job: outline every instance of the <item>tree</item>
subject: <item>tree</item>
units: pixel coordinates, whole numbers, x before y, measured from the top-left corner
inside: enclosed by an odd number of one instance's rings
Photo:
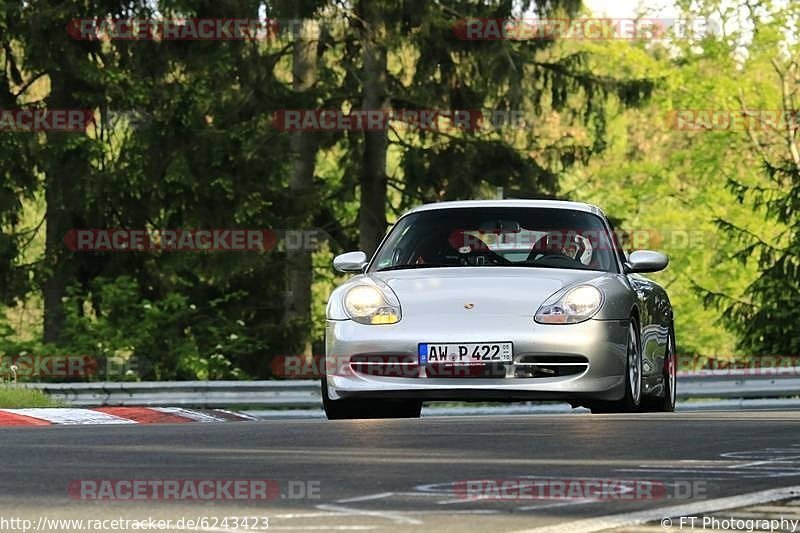
[[[287,252],[287,280],[285,310],[285,324],[293,331],[296,338],[292,340],[302,354],[311,355],[310,321],[311,305],[311,291],[313,276],[312,251],[301,249]],[[289,186],[292,196],[290,200],[293,209],[288,218],[291,229],[310,229],[316,208],[314,185],[315,162],[318,148],[318,138],[316,132],[298,131],[290,134],[293,160],[293,166]],[[293,45],[292,80],[293,90],[297,93],[301,108],[313,108],[316,104],[314,87],[317,82],[317,69],[320,27],[313,19],[303,19]],[[301,13],[297,10],[298,17],[311,15],[313,13]]]
[[[52,86],[41,103],[53,107],[96,109],[99,123],[85,134],[50,133],[46,142],[36,146],[34,170],[43,174],[47,215],[47,247],[40,269],[45,302],[45,342],[57,342],[62,349],[98,356],[120,353],[132,354],[140,360],[141,377],[154,378],[269,374],[268,352],[278,352],[289,335],[282,326],[284,283],[264,283],[264,279],[284,279],[285,263],[277,252],[258,254],[153,253],[69,253],[64,246],[63,237],[71,228],[285,228],[291,196],[283,186],[290,162],[283,157],[290,145],[267,127],[272,110],[287,107],[290,92],[275,77],[276,64],[290,52],[269,41],[197,42],[175,41],[81,41],[70,38],[66,31],[69,20],[79,17],[137,18],[194,16],[258,18],[259,2],[246,2],[221,6],[201,2],[95,2],[68,2],[56,7],[32,1],[12,12],[22,71],[47,76]]]
[[[371,257],[387,228],[385,215],[387,191],[386,160],[388,142],[387,131],[366,131],[364,135],[360,177],[359,240],[359,247]],[[361,108],[366,111],[375,110],[387,111],[389,105],[387,89],[387,22],[383,19],[388,15],[386,2],[371,0],[359,0],[356,16],[360,23],[359,37],[362,49],[361,83],[362,87]]]
[[[459,38],[458,26],[465,19],[531,17],[533,12],[540,18],[575,17],[579,13],[580,1],[525,2],[520,5],[464,2],[427,5],[421,13],[400,12],[395,32],[408,37],[394,39],[391,54],[400,63],[387,74],[392,106],[399,109],[479,110],[487,114],[480,127],[463,131],[432,131],[408,129],[390,132],[390,152],[398,162],[389,184],[401,193],[394,206],[399,212],[419,202],[470,198],[493,193],[502,186],[507,196],[524,198],[553,197],[558,194],[558,178],[571,166],[601,152],[605,145],[606,104],[614,97],[623,106],[638,106],[647,99],[655,85],[655,79],[596,74],[589,67],[593,57],[585,51],[572,51],[554,39],[469,41]],[[489,117],[495,112],[509,116],[521,112],[525,121],[521,128],[507,123],[493,129]],[[539,126],[554,119],[560,123],[561,130],[555,133]],[[582,139],[575,136],[575,128],[585,128],[590,131]]]
[[[683,129],[676,125],[676,113],[718,111],[721,117],[742,115],[742,101],[755,117],[758,110],[777,110],[781,105],[780,84],[764,82],[776,78],[771,62],[785,47],[786,29],[797,6],[787,5],[785,11],[763,1],[744,28],[740,22],[745,13],[736,8],[718,10],[718,2],[679,2],[686,22],[724,17],[716,24],[727,31],[669,35],[668,41],[600,41],[586,45],[603,63],[590,65],[591,71],[629,72],[631,76],[657,75],[662,79],[647,106],[626,110],[609,107],[608,147],[600,156],[566,174],[561,182],[574,197],[601,205],[607,212],[624,218],[622,228],[639,232],[638,248],[659,249],[671,257],[669,269],[652,277],[667,287],[675,312],[678,354],[717,357],[765,352],[737,342],[740,331],[735,322],[722,315],[734,303],[752,304],[746,290],[759,277],[758,250],[741,252],[755,237],[783,248],[788,242],[779,236],[787,230],[779,219],[767,217],[766,205],[755,203],[755,191],[777,188],[764,171],[763,159],[747,132],[737,127],[723,128],[710,125]],[[778,162],[786,155],[785,143],[771,131],[755,132],[769,152],[771,161]],[[752,189],[739,200],[739,184]],[[727,231],[726,226],[739,228],[736,232]]]
[[[38,186],[38,178],[35,163],[39,137],[28,132],[3,132],[0,136],[0,223],[3,229],[0,233],[0,301],[6,305],[12,305],[30,290],[32,266],[23,259],[27,254],[27,248],[36,236],[36,232],[42,222],[36,221],[29,230],[20,229],[24,201],[33,202]],[[3,67],[0,76],[0,109],[9,110],[38,104],[37,83],[42,80],[43,73],[27,70],[24,65],[24,53],[18,45],[26,29],[21,21],[21,9],[19,5],[9,5],[0,10],[0,63]]]
[[[720,227],[744,246],[733,257],[743,262],[755,260],[759,270],[756,279],[747,286],[742,299],[708,291],[708,300],[724,307],[724,316],[739,335],[738,345],[748,354],[795,354],[800,352],[800,340],[796,336],[797,325],[800,321],[800,147],[798,139],[800,108],[797,101],[800,90],[800,53],[791,58],[772,62],[780,86],[782,119],[776,131],[748,127],[749,137],[762,162],[763,170],[769,181],[769,186],[747,184],[731,178],[728,183],[740,202],[748,202],[757,210],[764,213],[766,219],[785,227],[778,239],[770,239],[723,219],[717,221]],[[742,98],[742,115],[758,116],[763,110],[750,110]]]

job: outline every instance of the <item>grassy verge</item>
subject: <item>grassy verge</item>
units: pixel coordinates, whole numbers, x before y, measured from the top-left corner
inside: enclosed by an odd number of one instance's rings
[[[18,387],[11,385],[0,385],[0,408],[19,408],[42,407],[59,407],[61,404],[44,393],[38,390]]]

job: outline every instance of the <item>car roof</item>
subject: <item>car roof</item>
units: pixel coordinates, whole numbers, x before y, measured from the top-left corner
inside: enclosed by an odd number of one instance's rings
[[[582,211],[595,214],[605,218],[603,211],[595,205],[579,202],[551,200],[507,199],[498,199],[494,200],[474,200],[452,201],[425,204],[412,209],[407,214],[416,212],[442,209],[465,208],[483,208],[502,207],[525,208],[545,208],[571,210]]]

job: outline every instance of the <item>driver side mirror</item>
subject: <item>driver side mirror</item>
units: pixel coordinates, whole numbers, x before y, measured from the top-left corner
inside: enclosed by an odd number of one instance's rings
[[[663,270],[667,267],[669,260],[667,256],[658,252],[647,250],[633,251],[629,256],[625,266],[626,273],[642,273],[657,272]]]
[[[362,272],[368,263],[368,259],[366,255],[363,251],[354,251],[341,254],[334,258],[333,263],[334,268],[339,271],[345,273],[351,273]]]

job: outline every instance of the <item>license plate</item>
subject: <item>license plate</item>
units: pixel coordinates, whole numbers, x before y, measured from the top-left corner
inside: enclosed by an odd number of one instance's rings
[[[433,363],[478,364],[513,362],[513,351],[511,342],[501,342],[498,343],[419,343],[419,364]]]

